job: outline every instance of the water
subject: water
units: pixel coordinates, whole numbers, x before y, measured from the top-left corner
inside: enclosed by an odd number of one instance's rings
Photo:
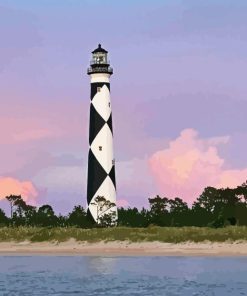
[[[34,295],[104,295],[108,296],[115,295],[141,295],[156,296],[160,295],[171,296],[179,295],[188,296],[213,296],[211,295],[224,296],[247,295],[247,257],[239,257],[233,258],[217,257],[82,257],[47,257],[43,256],[7,257],[0,257],[0,295],[12,296],[19,295],[23,296]]]

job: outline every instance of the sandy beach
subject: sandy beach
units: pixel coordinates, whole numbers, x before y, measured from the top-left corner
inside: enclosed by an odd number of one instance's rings
[[[28,241],[18,242],[0,242],[0,256],[5,256],[12,255],[16,256],[21,255],[47,255],[71,256],[75,255],[88,256],[247,256],[247,242],[243,242],[239,241],[235,242],[227,242],[219,243],[205,242],[199,243],[189,242],[176,244],[172,243],[152,242],[131,243],[126,241],[102,242],[94,243],[82,242],[78,242],[72,239],[68,241],[60,243],[54,242],[50,242],[32,243]]]

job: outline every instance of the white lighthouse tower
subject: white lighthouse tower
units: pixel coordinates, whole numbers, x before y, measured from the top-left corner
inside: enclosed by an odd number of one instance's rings
[[[117,210],[116,206],[111,206],[108,208],[99,203],[99,197],[104,198],[112,204],[116,204],[115,164],[113,152],[113,139],[112,118],[112,114],[110,96],[110,77],[113,73],[113,69],[110,67],[107,55],[108,52],[99,45],[92,53],[92,59],[87,72],[91,79],[91,93],[90,116],[89,139],[88,172],[87,191],[88,213],[89,217],[98,223],[101,215],[113,213],[117,219]]]

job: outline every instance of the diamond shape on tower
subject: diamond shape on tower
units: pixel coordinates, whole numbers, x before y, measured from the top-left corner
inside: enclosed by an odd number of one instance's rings
[[[96,111],[100,114],[102,118],[106,121],[108,120],[111,113],[111,108],[109,107],[110,99],[110,93],[108,87],[105,85],[104,84],[100,91],[96,93],[91,102],[95,108]]]
[[[113,136],[112,122],[112,113],[111,113],[107,122],[108,125],[112,133]]]
[[[112,181],[116,189],[115,171],[115,166],[113,165],[111,170],[109,174],[108,174]]]
[[[89,140],[90,146],[95,137],[102,128],[104,126],[105,122],[104,120],[95,109],[93,105],[91,103],[90,112],[90,127],[89,136]]]
[[[98,161],[91,150],[90,148],[89,152],[88,161],[88,179],[87,196],[87,200],[89,204],[91,200],[107,176],[107,174]]]
[[[102,88],[105,84],[108,89],[110,92],[110,83],[102,82],[98,82],[94,83],[91,83],[91,101],[97,92],[97,88],[100,87]]]
[[[103,127],[99,132],[93,141],[91,145],[91,149],[93,153],[98,161],[102,166],[108,175],[112,167],[113,147],[112,138],[112,134],[107,122]]]

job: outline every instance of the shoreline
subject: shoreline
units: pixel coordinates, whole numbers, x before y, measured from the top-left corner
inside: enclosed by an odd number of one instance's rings
[[[193,242],[178,243],[150,242],[144,242],[136,243],[125,241],[118,241],[90,243],[71,239],[65,242],[48,242],[32,243],[28,241],[18,242],[0,242],[0,256],[79,256],[156,256],[215,256],[219,257],[228,256],[247,256],[247,241],[221,242],[210,242],[206,241],[197,243]]]

